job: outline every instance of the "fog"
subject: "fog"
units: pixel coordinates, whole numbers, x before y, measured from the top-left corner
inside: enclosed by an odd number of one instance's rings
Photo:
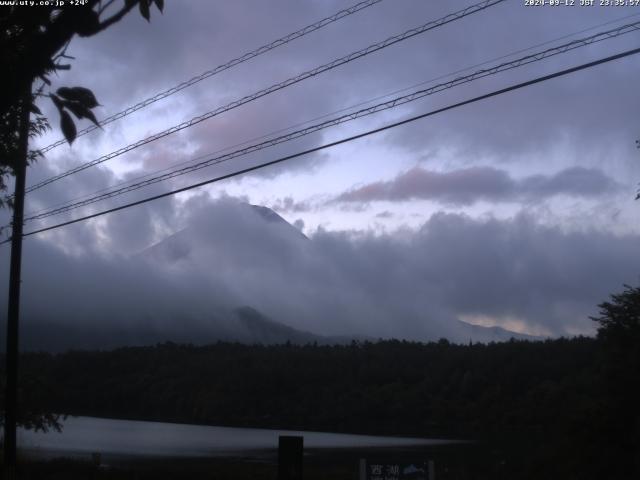
[[[443,337],[456,341],[468,341],[468,333],[457,320],[504,327],[525,333],[555,336],[594,332],[589,316],[597,313],[596,304],[637,278],[637,237],[591,231],[573,232],[542,225],[523,214],[509,220],[475,219],[465,215],[441,213],[431,216],[418,231],[403,230],[388,234],[365,231],[333,232],[319,229],[306,236],[269,209],[255,207],[231,196],[213,200],[203,194],[183,202],[166,202],[167,217],[175,219],[174,233],[137,252],[121,254],[113,243],[100,244],[100,232],[106,228],[118,239],[115,229],[129,226],[115,215],[98,229],[84,225],[85,241],[81,249],[58,240],[58,245],[37,236],[25,239],[22,306],[25,348],[102,347],[173,340],[199,343],[229,338],[241,329],[236,308],[248,305],[273,321],[319,335],[436,340]],[[152,228],[153,221],[138,225],[139,229]],[[0,286],[6,293],[6,276]],[[2,249],[3,263],[9,250]]]

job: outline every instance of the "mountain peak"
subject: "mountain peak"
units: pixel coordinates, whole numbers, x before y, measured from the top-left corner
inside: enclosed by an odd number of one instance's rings
[[[293,225],[287,221],[281,216],[273,210],[271,208],[259,205],[245,204],[248,206],[263,219],[270,223],[285,225],[289,228],[295,230],[297,234],[308,240],[308,238],[297,228]]]

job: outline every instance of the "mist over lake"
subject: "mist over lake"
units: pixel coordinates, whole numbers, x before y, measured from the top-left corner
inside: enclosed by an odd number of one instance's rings
[[[62,432],[51,431],[47,433],[19,430],[19,446],[32,454],[43,456],[88,456],[92,453],[100,453],[106,456],[150,456],[173,457],[222,456],[239,456],[250,457],[260,451],[277,449],[279,435],[290,435],[303,436],[305,448],[312,449],[361,448],[386,447],[391,448],[449,444],[447,440],[339,434],[316,432],[220,427],[156,422],[148,422],[87,417],[68,417],[62,424]]]

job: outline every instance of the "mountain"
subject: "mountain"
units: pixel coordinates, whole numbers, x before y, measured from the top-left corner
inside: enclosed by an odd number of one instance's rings
[[[237,309],[234,313],[239,328],[230,333],[229,340],[250,344],[258,343],[269,344],[282,344],[288,342],[302,345],[311,343],[326,344],[347,344],[353,340],[360,341],[376,341],[377,339],[360,335],[346,336],[324,336],[293,328],[269,318],[252,307],[245,306]],[[516,332],[498,326],[488,327],[472,324],[463,321],[459,321],[465,339],[462,343],[469,341],[476,343],[505,342],[512,339],[517,340],[537,341],[544,340],[544,337],[524,334]]]
[[[22,326],[21,337],[21,350],[59,352],[71,349],[113,349],[124,345],[131,346],[155,345],[168,341],[198,345],[210,344],[220,341],[270,345],[290,343],[300,345],[316,343],[320,345],[349,344],[353,341],[376,341],[377,338],[360,335],[326,336],[294,328],[268,317],[256,309],[249,306],[241,306],[232,311],[228,318],[212,317],[207,325],[195,322],[182,323],[180,329],[150,329],[142,325],[132,326],[104,324],[88,328],[57,323],[27,323]],[[486,327],[459,321],[463,337],[462,343],[470,341],[477,343],[503,342],[513,340],[543,341],[543,337],[522,334],[499,327]],[[4,346],[4,331],[0,329],[0,351]]]
[[[247,204],[253,211],[268,222],[278,225],[286,231],[297,234],[306,240],[309,239],[302,232],[288,222],[273,210],[267,207],[257,205]]]
[[[202,254],[202,250],[224,249],[226,254],[238,257],[245,254],[245,247],[250,246],[245,243],[247,238],[274,237],[279,238],[285,242],[297,242],[308,239],[303,233],[271,209],[267,207],[245,203],[233,204],[230,208],[230,214],[237,231],[232,233],[227,229],[227,225],[222,224],[219,229],[210,229],[209,218],[201,219],[165,238],[138,253],[137,257],[172,263],[184,260],[197,248]],[[234,234],[242,241],[235,241]],[[229,247],[233,247],[235,251],[230,251]],[[220,220],[226,220],[223,216]]]
[[[181,324],[182,329],[150,329],[143,325],[103,324],[86,328],[81,325],[66,325],[62,323],[28,322],[21,327],[21,350],[59,352],[75,349],[111,349],[123,346],[140,346],[160,344],[169,341],[176,343],[200,345],[215,343],[219,341],[269,345],[290,343],[300,345],[316,343],[320,345],[349,344],[352,340],[362,341],[370,339],[362,336],[324,336],[297,329],[271,319],[252,307],[245,306],[235,309],[228,318],[212,318],[208,325],[197,323]],[[5,347],[4,330],[0,329],[0,352]]]
[[[519,333],[500,327],[494,326],[488,327],[473,324],[459,320],[459,324],[462,330],[462,335],[466,335],[470,341],[483,343],[496,342],[504,342],[513,339],[518,340],[539,341],[544,340],[544,337],[537,336]]]
[[[245,306],[236,309],[237,327],[238,327],[236,335],[239,341],[246,343],[256,343],[273,344],[290,342],[296,344],[312,343],[322,339],[322,337],[296,329],[268,318],[252,307]]]
[[[315,343],[322,345],[341,344],[345,344],[349,343],[353,340],[362,341],[370,339],[363,336],[327,336],[319,335],[296,329],[268,318],[253,308],[245,306],[236,310],[237,319],[239,328],[237,332],[237,341],[250,344],[258,343],[269,344],[282,344],[288,342],[301,345]]]
[[[429,284],[420,284],[419,270],[410,264],[411,255],[397,255],[406,245],[394,246],[396,255],[388,255],[389,243],[372,237],[365,241],[351,240],[348,233],[331,234],[320,232],[310,239],[268,207],[226,200],[203,208],[193,209],[181,219],[182,228],[132,256],[116,255],[70,255],[53,244],[42,243],[39,262],[33,254],[27,258],[23,318],[21,322],[21,340],[24,348],[50,350],[111,348],[127,345],[147,345],[166,342],[204,344],[221,340],[248,343],[346,343],[352,340],[387,338],[428,341],[446,338],[454,343],[506,341],[511,338],[532,340],[539,339],[496,327],[488,328],[457,321],[450,311],[429,309]],[[50,265],[45,272],[39,265]]]

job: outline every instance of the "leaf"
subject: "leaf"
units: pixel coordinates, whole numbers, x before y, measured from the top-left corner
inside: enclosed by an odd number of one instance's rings
[[[143,17],[149,22],[150,21],[150,17],[149,0],[140,0],[139,5],[140,12]]]
[[[42,115],[42,113],[40,109],[34,104],[31,104],[30,109],[31,112],[35,114]]]
[[[100,29],[100,23],[99,14],[95,11],[89,8],[85,9],[82,9],[78,11],[75,24],[75,32],[82,37],[87,37],[96,34]]]
[[[69,110],[79,119],[87,118],[93,122],[96,126],[100,127],[100,126],[93,112],[78,102],[69,101],[65,101],[64,106]]]
[[[91,111],[78,102],[68,101],[64,101],[64,106],[79,119],[87,118],[87,113]]]
[[[155,3],[159,11],[162,13],[164,8],[164,0],[154,0]]]
[[[90,109],[100,105],[97,100],[92,91],[86,88],[82,87],[74,87],[70,88],[66,87],[61,87],[56,92],[59,96],[67,100],[78,102],[84,106]]]
[[[71,144],[75,140],[77,133],[75,125],[71,117],[68,112],[62,110],[61,115],[61,129],[68,143]]]
[[[97,126],[96,127],[102,128],[99,123],[93,112],[89,110],[86,118],[87,118],[93,123]]]
[[[50,94],[50,97],[56,107],[60,113],[61,115],[63,111],[63,103],[61,99],[57,96],[53,94]]]

